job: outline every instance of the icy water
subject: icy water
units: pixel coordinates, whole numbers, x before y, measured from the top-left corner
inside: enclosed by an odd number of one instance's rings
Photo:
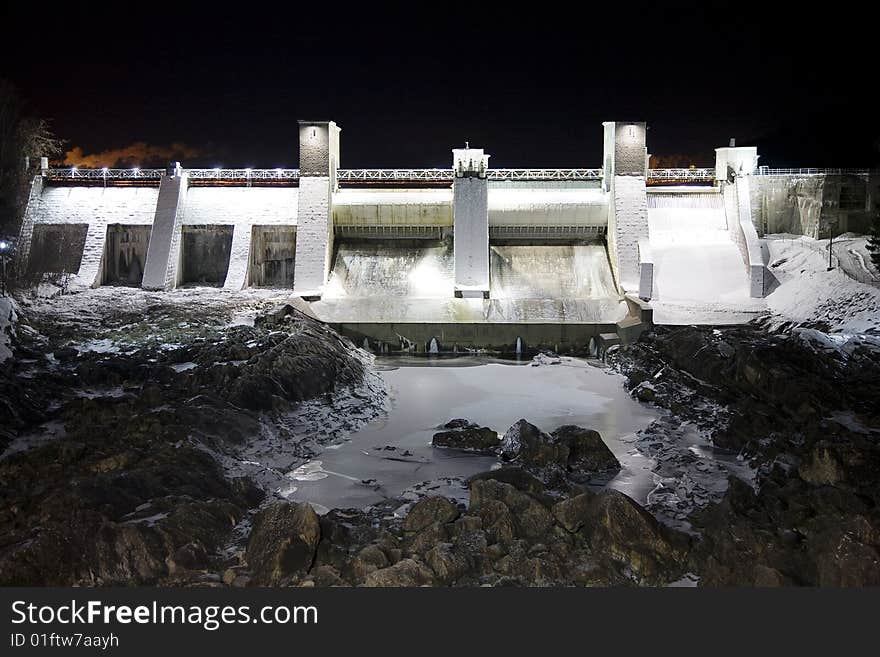
[[[521,417],[549,432],[564,424],[573,424],[597,430],[624,467],[608,484],[643,503],[655,484],[651,469],[653,462],[635,449],[635,432],[646,427],[660,413],[630,398],[622,386],[622,378],[585,360],[565,358],[560,364],[539,365],[470,358],[452,359],[390,359],[377,361],[391,394],[391,409],[388,415],[352,435],[349,441],[330,449],[288,474],[290,485],[285,492],[288,499],[310,502],[318,508],[364,507],[388,497],[415,496],[416,492],[442,494],[465,500],[467,493],[461,480],[498,465],[498,459],[430,446],[436,428],[453,418],[465,418],[503,433]]]

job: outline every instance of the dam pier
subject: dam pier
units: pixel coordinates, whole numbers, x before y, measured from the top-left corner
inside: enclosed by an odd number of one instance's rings
[[[718,147],[715,168],[649,169],[644,122],[605,122],[601,168],[565,169],[493,169],[483,148],[455,148],[449,169],[342,169],[340,163],[340,129],[332,120],[299,122],[299,169],[191,169],[176,164],[164,169],[50,168],[45,160],[33,180],[17,249],[17,270],[33,281],[63,274],[75,288],[115,285],[165,291],[188,285],[208,285],[236,291],[251,287],[287,289],[298,307],[377,353],[412,352],[457,353],[480,350],[520,353],[541,348],[569,352],[630,342],[652,322],[652,306],[663,303],[757,307],[772,281],[758,236],[768,232],[795,232],[816,237],[832,215],[840,230],[863,230],[878,192],[878,177],[870,172],[838,170],[775,170],[759,166],[756,147]]]

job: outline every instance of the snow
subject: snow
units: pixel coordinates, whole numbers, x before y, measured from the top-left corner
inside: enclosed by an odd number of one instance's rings
[[[15,303],[11,297],[0,297],[0,364],[12,355],[11,343],[15,333],[15,327],[17,320],[17,308]]]
[[[786,236],[768,236],[765,243],[769,258],[768,270],[780,284],[765,298],[773,323],[778,325],[784,322],[805,323],[820,323],[827,332],[849,334],[880,333],[880,289],[854,280],[837,267],[828,272],[827,247],[825,255],[816,246],[817,242],[808,238],[790,239]]]
[[[649,227],[654,266],[654,284],[652,298],[655,322],[659,324],[726,324],[747,322],[765,311],[763,300],[750,298],[748,274],[738,247],[731,239],[721,195],[716,193],[649,195]]]
[[[828,271],[828,241],[788,234],[768,235],[761,241],[767,266],[767,293],[765,299],[753,299],[748,296],[748,278],[740,253],[725,231],[718,229],[717,218],[708,210],[700,220],[692,207],[683,215],[677,230],[669,220],[669,208],[650,208],[651,244],[654,260],[654,321],[659,324],[729,324],[744,323],[763,315],[770,316],[769,328],[794,325],[817,329],[814,333],[801,333],[802,339],[809,340],[818,348],[853,349],[856,341],[843,348],[852,336],[880,333],[880,275],[870,261],[863,236],[846,234],[834,240],[833,270]],[[702,221],[705,228],[694,229],[694,221]],[[827,333],[840,334],[837,338],[828,338]]]

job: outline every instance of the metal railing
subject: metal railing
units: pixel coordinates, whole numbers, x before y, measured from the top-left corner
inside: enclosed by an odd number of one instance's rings
[[[340,169],[337,173],[339,182],[372,181],[422,181],[451,182],[454,178],[453,168],[445,169],[436,168],[432,169]],[[505,168],[497,168],[487,170],[487,179],[495,181],[509,181],[576,180],[597,180],[602,178],[603,169],[545,169],[523,168],[519,169]]]
[[[47,170],[46,175],[49,180],[159,180],[165,173],[166,169],[145,169],[133,168],[129,169],[105,168],[92,169],[72,167],[73,168],[51,168]]]
[[[489,180],[529,180],[533,181],[554,180],[600,180],[604,174],[603,169],[599,168],[589,169],[511,169],[507,168],[493,169],[489,168],[487,175]]]
[[[338,169],[337,174],[339,182],[380,182],[384,181],[405,182],[410,181],[451,182],[454,178],[453,168],[425,168],[421,169]],[[49,168],[45,174],[50,181],[71,181],[75,180],[92,181],[157,181],[166,173],[166,169],[158,168]],[[297,181],[300,177],[300,170],[289,168],[194,168],[183,170],[190,179],[208,181]],[[600,180],[604,174],[603,169],[496,168],[487,170],[487,179],[495,181],[554,181]],[[651,181],[671,181],[710,182],[715,180],[715,168],[665,168],[647,170],[647,178]],[[801,175],[805,176],[822,175],[880,175],[880,170],[844,168],[780,168],[758,167],[754,173],[761,176]]]
[[[454,178],[453,169],[428,168],[424,169],[338,169],[337,174],[339,182],[373,182],[390,181],[401,182],[412,181],[451,182]],[[299,180],[300,169],[217,168],[203,169],[183,169],[190,180],[247,181]],[[159,180],[165,173],[166,169],[130,169],[108,168],[97,169],[75,168],[52,168],[47,170],[47,177],[53,181],[88,180]],[[487,178],[495,181],[513,180],[531,181],[548,180],[599,180],[603,174],[602,169],[488,169]]]
[[[715,180],[715,169],[714,168],[678,168],[648,169],[647,179],[651,181],[675,181],[698,182],[710,182]]]
[[[772,168],[761,166],[756,169],[754,175],[765,176],[800,175],[804,176],[825,175],[849,175],[864,176],[874,174],[880,174],[879,170],[844,168]]]
[[[300,169],[294,169],[279,168],[269,169],[241,168],[228,169],[224,168],[213,168],[211,169],[183,169],[188,178],[195,180],[212,180],[225,181],[260,180],[264,181],[281,180],[287,181],[298,180],[300,176]]]
[[[420,181],[451,182],[453,178],[453,169],[430,168],[432,169],[338,169],[337,174],[338,182],[368,182],[391,181]]]

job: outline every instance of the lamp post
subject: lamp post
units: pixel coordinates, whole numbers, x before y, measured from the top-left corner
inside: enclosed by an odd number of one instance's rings
[[[834,268],[832,260],[833,250],[833,234],[835,225],[835,221],[831,219],[823,219],[824,227],[828,229],[829,237],[829,250],[828,265],[827,270],[830,271]]]

